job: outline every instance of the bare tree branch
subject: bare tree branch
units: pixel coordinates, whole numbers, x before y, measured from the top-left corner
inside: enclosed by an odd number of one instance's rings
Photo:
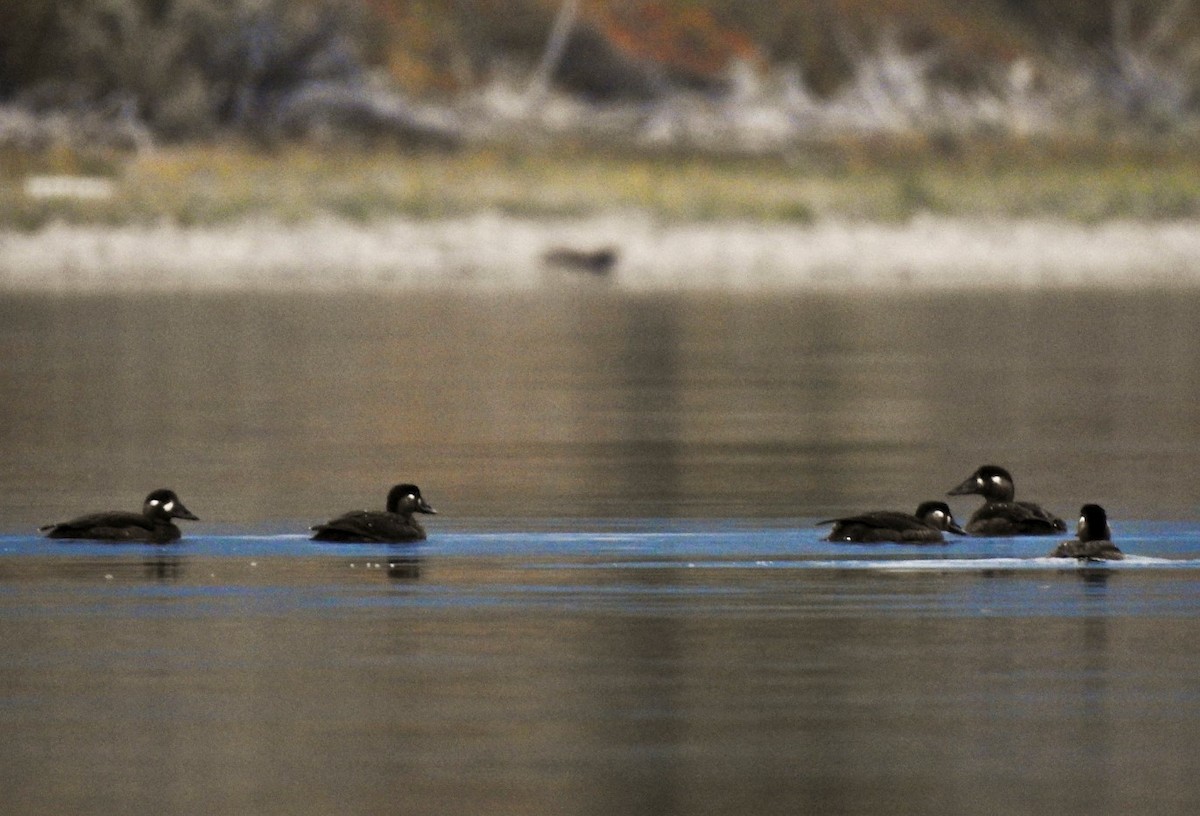
[[[578,0],[564,0],[558,11],[548,38],[546,46],[538,65],[531,78],[525,94],[526,104],[533,105],[542,100],[549,86],[550,78],[561,60],[578,16]]]

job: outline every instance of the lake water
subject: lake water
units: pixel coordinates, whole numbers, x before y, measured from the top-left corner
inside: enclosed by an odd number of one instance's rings
[[[1170,291],[789,296],[645,295],[576,288],[540,293],[429,292],[386,295],[3,296],[0,305],[0,789],[12,813],[931,813],[1195,813],[1200,806],[1200,523],[1194,477],[1200,470],[1200,293]],[[822,542],[817,518],[874,507],[908,508],[942,494],[985,461],[1012,469],[1020,497],[1036,498],[1069,519],[1084,501],[1104,504],[1128,561],[1089,568],[1042,558],[1058,539],[956,540],[946,547],[863,547]],[[49,542],[35,526],[94,509],[135,508],[154,487],[171,486],[203,521],[184,522],[185,540],[166,547]],[[303,529],[344,509],[381,505],[389,484],[415,480],[438,511],[418,548],[310,543]],[[978,500],[951,501],[964,519]]]

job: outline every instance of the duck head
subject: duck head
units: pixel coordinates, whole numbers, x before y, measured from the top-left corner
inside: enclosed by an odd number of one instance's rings
[[[1112,541],[1111,529],[1108,524],[1105,510],[1098,504],[1084,504],[1080,511],[1080,517],[1077,524],[1077,536],[1080,541]]]
[[[951,490],[946,494],[952,496],[974,494],[979,494],[989,501],[1012,501],[1015,494],[1015,487],[1011,476],[1004,468],[993,465],[986,465],[981,467],[959,485]]]
[[[945,502],[937,501],[927,501],[919,505],[915,513],[916,517],[924,523],[937,529],[961,535],[967,535],[966,531],[958,525],[952,515],[950,507]]]
[[[438,512],[428,504],[421,495],[419,488],[414,484],[405,483],[394,486],[389,492],[386,506],[387,512],[404,515],[410,515],[415,512],[434,514]]]
[[[147,495],[143,505],[143,513],[148,517],[156,520],[167,521],[172,518],[191,520],[199,520],[196,516],[183,505],[174,491],[167,489],[158,489]]]

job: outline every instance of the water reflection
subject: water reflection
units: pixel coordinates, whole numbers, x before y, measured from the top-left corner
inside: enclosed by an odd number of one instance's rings
[[[96,584],[112,582],[116,585],[132,585],[149,583],[176,584],[188,579],[188,558],[172,555],[166,555],[141,558],[123,555],[102,556],[86,555],[77,557],[61,555],[47,559],[37,559],[30,561],[7,561],[0,573],[2,580],[45,581],[58,581],[65,579],[71,583]]]
[[[413,583],[419,581],[422,575],[422,558],[415,554],[396,554],[388,552],[364,557],[355,557],[344,562],[349,569],[356,570],[360,568],[367,570],[382,570],[389,580],[399,583]]]
[[[685,507],[693,497],[687,494],[682,483],[684,465],[681,459],[680,355],[679,314],[669,298],[652,297],[630,302],[619,323],[619,346],[613,364],[619,389],[617,399],[611,410],[613,421],[617,424],[615,456],[620,464],[614,489],[596,491],[610,501],[622,497],[628,504],[627,515],[645,517],[664,507]],[[601,516],[611,514],[613,508],[602,503],[593,506],[591,514]],[[607,476],[602,473],[596,477],[602,486]]]
[[[178,582],[184,575],[185,559],[175,556],[170,557],[159,557],[145,560],[143,564],[147,578],[163,582]]]
[[[1079,568],[1076,574],[1086,587],[1096,591],[1088,594],[1093,598],[1103,598],[1103,591],[1113,576],[1113,571],[1102,567],[1083,566]]]
[[[766,568],[753,558],[695,563],[690,554],[617,564],[586,547],[514,549],[494,541],[486,552],[430,547],[428,552],[316,547],[304,555],[248,556],[203,549],[178,569],[170,554],[0,558],[0,674],[7,801],[20,812],[78,812],[94,801],[95,778],[139,812],[240,811],[265,800],[280,812],[412,810],[419,812],[688,814],[737,812],[992,813],[1005,808],[1018,781],[1021,795],[1066,815],[1143,810],[1184,813],[1196,794],[1186,748],[1197,734],[1194,574],[1127,570],[1099,583],[1089,570],[965,572],[913,571]]]
[[[0,405],[0,524],[33,525],[81,506],[116,506],[156,484],[173,484],[208,523],[320,518],[327,508],[354,506],[398,480],[420,482],[450,517],[825,516],[855,508],[907,506],[938,496],[966,470],[988,460],[1006,464],[1026,492],[1063,514],[1088,501],[1101,501],[1116,518],[1189,516],[1197,512],[1189,476],[1200,467],[1200,354],[1199,294],[1188,292],[716,296],[634,295],[611,291],[576,290],[537,294],[415,293],[380,295],[7,296],[0,301],[0,375],[7,398]]]

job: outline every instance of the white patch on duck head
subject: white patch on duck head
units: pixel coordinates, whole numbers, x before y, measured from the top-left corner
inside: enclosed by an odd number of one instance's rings
[[[163,510],[168,513],[172,512],[175,506],[175,501],[168,501],[161,506]]]

